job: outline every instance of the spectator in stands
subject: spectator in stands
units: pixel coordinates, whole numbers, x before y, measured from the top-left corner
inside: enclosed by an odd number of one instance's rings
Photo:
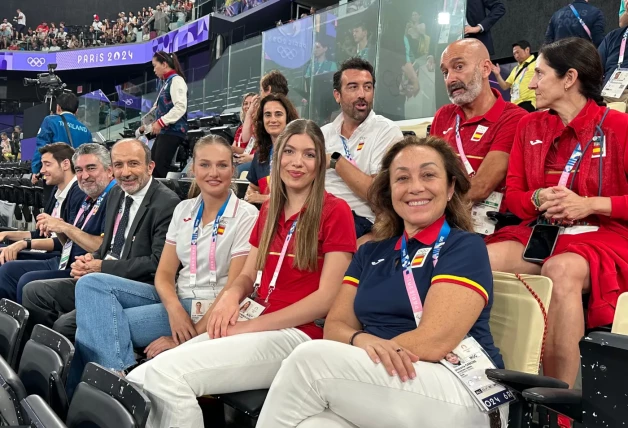
[[[286,96],[278,93],[271,93],[263,98],[258,109],[258,113],[255,123],[255,131],[257,148],[250,167],[247,177],[249,184],[244,200],[256,204],[262,204],[269,199],[271,191],[270,181],[272,173],[271,167],[274,149],[279,136],[291,121],[298,119],[298,113]]]
[[[53,39],[51,43],[51,47],[50,45],[49,50],[51,52],[60,51],[61,49],[58,45],[57,40],[55,39]]]
[[[114,145],[111,152],[114,177],[119,185],[111,191],[105,216],[106,221],[102,243],[97,251],[78,257],[71,267],[72,279],[65,279],[34,281],[25,286],[23,292],[23,305],[28,308],[32,325],[41,324],[51,327],[73,340],[76,328],[75,318],[75,301],[74,292],[76,280],[87,274],[100,272],[119,276],[126,279],[152,283],[162,251],[167,231],[174,209],[180,201],[176,194],[161,183],[151,177],[154,164],[150,159],[150,151],[147,146],[139,141],[125,138]]]
[[[255,139],[248,138],[248,142],[244,142],[242,139],[243,128],[245,125],[252,129],[253,123],[253,119],[247,114],[251,106],[254,99],[259,99],[258,95],[252,92],[244,95],[241,108],[240,119],[243,122],[236,131],[232,147],[234,154],[234,159],[236,166],[236,177],[240,177],[243,171],[249,171],[255,150]]]
[[[600,45],[598,49],[604,69],[604,85],[606,86],[610,80],[614,80],[617,71],[621,69],[628,70],[628,58],[625,54],[628,38],[628,28],[624,27],[612,31],[608,33]],[[615,102],[617,101],[624,102],[628,101],[628,91],[624,90],[620,97],[605,97],[605,101],[610,102]],[[621,55],[623,45],[623,55]]]
[[[491,89],[489,79],[492,68],[487,48],[477,40],[465,39],[450,44],[441,55],[441,67],[449,97],[453,104],[444,106],[437,111],[430,131],[431,135],[445,139],[461,158],[462,163],[471,181],[471,189],[466,195],[473,204],[480,204],[473,209],[478,209],[487,198],[499,206],[502,201],[502,195],[510,152],[519,120],[525,115],[526,111],[509,102],[505,102],[497,90]],[[473,216],[477,233],[491,234],[495,228],[481,212]]]
[[[529,42],[522,40],[513,44],[513,55],[518,64],[511,72],[508,78],[504,81],[500,73],[501,69],[498,63],[491,68],[499,85],[502,90],[510,90],[511,102],[515,104],[529,112],[535,111],[535,94],[533,90],[529,89],[529,83],[534,76],[535,62],[535,57],[531,53],[531,48]]]
[[[3,49],[7,49],[10,44],[13,35],[13,31],[12,27],[10,23],[9,24],[5,18],[4,22],[0,24],[0,44]]]
[[[197,197],[181,202],[176,208],[171,221],[153,285],[105,274],[92,274],[78,280],[76,291],[77,325],[76,353],[70,382],[70,389],[76,385],[86,363],[92,361],[120,372],[136,365],[133,348],[144,348],[149,359],[198,335],[205,334],[212,309],[225,286],[233,282],[243,268],[250,249],[249,238],[258,216],[258,209],[247,203],[239,200],[230,188],[234,170],[231,148],[228,142],[220,136],[211,135],[201,139],[194,145],[193,168]],[[192,314],[192,308],[199,306],[209,308],[206,313]],[[198,261],[191,263],[191,256],[196,256]],[[217,242],[214,248],[211,243],[214,238]],[[112,302],[103,308],[102,302]]]
[[[17,125],[19,126],[15,126],[11,137],[12,153],[16,159],[18,155],[21,151],[21,141],[23,138],[23,134],[21,126]]]
[[[165,178],[170,169],[170,166],[178,147],[185,139],[188,131],[187,116],[187,86],[184,73],[179,62],[176,54],[159,51],[154,54],[152,62],[155,74],[161,80],[159,93],[156,102],[156,120],[149,131],[156,138],[152,148],[152,158],[155,163],[154,177]]]
[[[298,344],[322,337],[323,330],[314,324],[315,320],[325,316],[335,297],[345,271],[356,248],[350,210],[345,202],[324,191],[325,158],[323,134],[313,121],[297,120],[289,124],[278,143],[275,158],[277,165],[272,172],[274,184],[270,201],[264,204],[250,238],[251,248],[242,272],[225,290],[210,315],[207,335],[203,334],[141,366],[128,376],[129,380],[143,385],[152,402],[148,426],[189,428],[203,426],[202,413],[194,397],[229,391],[241,391],[269,387],[282,362]],[[247,302],[258,308],[263,304],[266,308],[259,317],[237,322],[241,309]],[[259,293],[255,301],[247,298],[255,289]],[[259,287],[255,284],[258,271],[262,275]],[[291,255],[284,259],[285,252]]]
[[[23,39],[24,35],[26,31],[26,19],[25,14],[20,10],[22,9],[17,9],[17,21],[16,32],[15,37],[18,38]]]
[[[547,110],[527,116],[519,123],[508,172],[506,199],[509,209],[523,220],[522,225],[503,228],[487,240],[492,270],[545,275],[553,281],[552,301],[548,315],[548,334],[543,362],[544,373],[574,385],[580,363],[578,342],[584,334],[583,293],[589,293],[587,325],[592,328],[612,323],[618,295],[628,290],[627,278],[628,218],[628,169],[624,161],[628,137],[628,115],[604,108],[601,95],[603,68],[594,46],[581,38],[568,38],[542,47],[538,56],[536,74],[530,85],[537,93],[537,108]],[[523,261],[522,255],[533,229],[532,224],[549,224],[564,228],[558,237],[553,252],[540,264]]]
[[[5,132],[1,132],[3,133],[0,133],[0,146],[3,160],[8,161],[12,160],[13,158],[12,152],[11,141],[8,136],[9,135]]]
[[[38,38],[42,39],[46,37],[48,33],[49,29],[49,28],[46,22],[42,22],[36,29],[35,31]]]
[[[334,61],[328,60],[326,55],[328,50],[328,45],[323,41],[317,41],[314,46],[314,57],[308,66],[305,72],[305,79],[309,79],[310,77],[331,72],[334,72],[338,70],[337,64]]]
[[[453,374],[439,363],[469,335],[490,357],[497,367],[503,368],[502,358],[493,341],[488,324],[492,302],[492,275],[486,248],[481,238],[474,234],[465,194],[470,188],[470,183],[455,154],[444,140],[432,137],[425,139],[410,136],[392,146],[383,158],[382,169],[369,192],[369,200],[379,215],[374,230],[376,241],[360,247],[344,277],[341,288],[325,324],[324,341],[314,341],[299,346],[284,362],[272,385],[257,426],[279,428],[295,427],[302,423],[312,426],[327,426],[325,418],[339,419],[339,426],[388,426],[411,427],[419,421],[424,428],[459,427],[489,427],[490,416],[480,411],[469,391]],[[439,258],[432,247],[438,242],[444,242]],[[506,426],[507,415],[502,415],[502,426]],[[386,409],[404,409],[390,414]],[[412,273],[405,277],[406,268]]]
[[[93,143],[81,145],[74,153],[72,159],[82,199],[76,198],[71,201],[74,205],[68,205],[69,212],[74,216],[60,219],[45,215],[38,216],[37,227],[45,236],[55,234],[55,238],[33,240],[31,246],[37,249],[60,251],[62,255],[45,260],[19,260],[3,264],[0,268],[0,293],[21,303],[23,286],[32,281],[59,278],[70,278],[70,267],[77,257],[97,250],[101,244],[105,223],[105,211],[109,193],[116,183],[113,179],[110,154],[104,146]],[[26,248],[28,243],[20,240],[21,247]],[[70,150],[69,146],[65,145],[66,150]]]
[[[372,63],[375,58],[375,52],[373,48],[372,50],[368,40],[369,36],[369,32],[367,27],[365,23],[361,23],[353,28],[353,35],[354,41],[357,46],[355,55],[361,59],[368,61]]]
[[[288,96],[289,88],[287,80],[281,72],[277,70],[273,70],[268,73],[261,78],[260,83],[260,92],[262,97],[263,97],[271,93],[275,93],[285,95],[283,96]]]
[[[36,148],[38,149],[48,144],[59,142],[64,142],[76,148],[85,143],[92,141],[92,135],[88,128],[77,119],[75,115],[78,109],[79,101],[77,97],[72,93],[63,93],[57,97],[56,115],[51,115],[44,118],[36,138]],[[31,167],[33,174],[33,183],[37,182],[37,175],[40,171],[41,166],[40,155],[37,149],[32,160]]]
[[[331,123],[322,128],[325,139],[327,157],[326,190],[332,194],[346,201],[352,209],[356,233],[360,243],[370,239],[370,233],[375,217],[366,200],[368,190],[379,170],[384,153],[393,143],[404,138],[401,130],[391,121],[373,111],[373,105],[375,81],[374,70],[371,64],[363,59],[356,57],[342,63],[339,71],[334,74],[333,93],[335,99],[342,109],[342,113]]]
[[[569,5],[562,8],[555,12],[550,20],[545,37],[545,43],[548,44],[566,38],[573,37],[577,37],[592,41],[597,48],[601,44],[605,34],[605,18],[603,12],[599,9],[589,4],[589,0],[574,0]]]
[[[484,44],[491,55],[494,54],[494,49],[493,42],[490,30],[505,14],[506,10],[505,6],[501,0],[468,0],[466,7],[466,18],[467,24],[464,29],[465,37],[475,38],[479,40]]]
[[[628,16],[626,4],[628,3],[628,0],[620,0],[619,19],[619,27],[622,28],[628,26]]]

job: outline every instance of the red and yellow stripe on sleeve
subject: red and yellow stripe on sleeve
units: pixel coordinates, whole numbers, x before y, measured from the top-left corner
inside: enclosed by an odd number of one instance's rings
[[[449,275],[438,275],[433,277],[431,281],[432,285],[438,283],[451,283],[459,285],[473,290],[480,294],[485,301],[485,304],[488,304],[489,297],[487,292],[484,287],[476,282],[464,277]]]
[[[345,276],[343,280],[343,284],[346,284],[351,285],[355,287],[357,287],[359,283],[359,280],[356,278],[349,276]]]

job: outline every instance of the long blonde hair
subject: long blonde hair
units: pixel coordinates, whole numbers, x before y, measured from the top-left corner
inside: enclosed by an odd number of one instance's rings
[[[310,189],[310,192],[304,204],[305,210],[299,214],[295,235],[293,236],[295,252],[293,267],[299,270],[317,271],[318,267],[318,241],[325,191],[325,173],[326,161],[324,136],[316,123],[310,120],[300,119],[290,122],[278,138],[273,151],[272,168],[270,173],[271,181],[271,187],[269,204],[256,262],[256,270],[263,270],[269,251],[270,245],[276,233],[280,216],[287,200],[286,188],[280,176],[280,167],[281,157],[285,146],[293,135],[307,135],[314,143],[316,155],[316,175]]]

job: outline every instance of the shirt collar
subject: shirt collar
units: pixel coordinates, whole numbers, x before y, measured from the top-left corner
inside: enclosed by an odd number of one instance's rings
[[[499,92],[495,89],[491,88],[492,93],[496,96],[496,100],[493,106],[482,116],[476,116],[462,123],[468,124],[485,120],[490,122],[495,123],[499,120],[506,106],[506,103]],[[464,119],[465,115],[461,107],[457,106],[455,112],[459,115]]]
[[[132,195],[128,194],[125,190],[125,200],[129,195],[136,202],[141,202],[147,193],[152,183],[153,178],[151,177],[146,185],[140,190],[136,193]]]
[[[445,221],[445,217],[444,215],[424,229],[415,234],[413,237],[408,238],[407,233],[404,231],[403,233],[408,241],[413,239],[418,241],[425,245],[431,245],[438,239],[439,233]],[[401,249],[401,236],[397,241],[395,248],[396,252]]]
[[[525,66],[526,67],[530,65],[531,63],[535,61],[535,57],[533,54],[524,61],[524,62],[519,65],[519,69],[520,68]]]
[[[598,116],[603,107],[598,106],[596,102],[590,99],[587,102],[584,107],[572,121],[566,126],[574,130],[577,138],[583,145],[587,143],[595,129],[595,126],[598,125]]]
[[[163,80],[165,81],[169,79],[169,78],[178,73],[174,70],[172,70],[164,74]]]
[[[77,180],[76,176],[74,175],[72,179],[63,190],[64,191],[60,191],[57,187],[57,191],[55,193],[55,199],[64,199],[66,198],[69,191],[73,185]]]
[[[364,121],[357,127],[353,134],[354,135],[363,129],[368,126],[369,122],[373,120],[375,116],[375,113],[372,109],[371,111]],[[338,135],[342,135],[341,131],[342,129],[342,125],[344,121],[344,113],[340,113],[336,119],[334,120],[333,125]],[[349,139],[352,137],[348,137]]]
[[[230,196],[229,201],[222,217],[233,218],[236,216],[238,208],[240,203],[238,198],[233,191],[230,191]],[[190,215],[193,217],[195,216],[201,203],[202,199],[202,195],[198,195],[191,209]]]

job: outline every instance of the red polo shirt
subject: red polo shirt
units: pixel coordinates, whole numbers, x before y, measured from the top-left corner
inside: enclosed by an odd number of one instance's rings
[[[461,107],[453,104],[444,106],[437,111],[430,130],[430,135],[445,139],[458,154],[455,131],[456,115],[460,115],[460,134],[464,151],[476,173],[486,155],[491,151],[502,151],[510,154],[519,120],[528,113],[514,104],[504,101],[499,92],[494,89],[491,89],[497,100],[491,109],[482,116],[478,116],[467,120]]]
[[[292,266],[294,261],[294,248],[298,233],[294,234],[288,246],[287,253],[280,270],[275,289],[270,296],[269,301],[270,306],[265,310],[264,314],[271,313],[285,308],[299,301],[318,290],[322,272],[325,254],[331,252],[348,252],[352,254],[356,252],[356,236],[352,212],[346,202],[326,192],[322,212],[318,243],[318,269],[314,272],[298,270]],[[286,237],[298,213],[286,220],[282,211],[277,225],[277,229],[270,245],[259,290],[260,299],[265,299],[268,294],[269,284],[274,272]],[[260,243],[266,220],[268,209],[268,201],[262,207],[256,224],[251,234],[250,242],[252,246],[259,248]],[[309,323],[296,327],[314,339],[322,339],[324,330],[313,323]]]

